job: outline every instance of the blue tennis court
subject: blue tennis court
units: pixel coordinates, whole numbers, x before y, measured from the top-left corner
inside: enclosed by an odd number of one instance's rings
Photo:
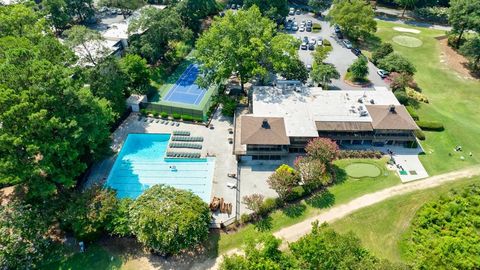
[[[199,104],[203,98],[207,90],[199,87],[195,82],[197,78],[199,73],[199,69],[198,65],[191,64],[185,71],[168,92],[163,99],[165,101],[175,102],[188,104],[195,105]]]

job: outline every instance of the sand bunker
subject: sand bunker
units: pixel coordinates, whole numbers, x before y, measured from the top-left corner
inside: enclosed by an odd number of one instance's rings
[[[416,29],[409,28],[397,27],[393,27],[393,30],[401,32],[415,33],[416,34],[420,33],[420,31]]]

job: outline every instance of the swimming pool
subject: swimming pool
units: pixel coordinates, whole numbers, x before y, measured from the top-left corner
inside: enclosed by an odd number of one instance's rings
[[[167,149],[170,137],[170,134],[129,134],[119,154],[107,179],[106,185],[116,190],[118,198],[123,198],[128,197],[134,199],[140,195],[143,191],[156,184],[163,184],[172,186],[180,189],[189,190],[196,194],[209,204],[210,200],[215,159],[210,157],[203,159],[171,159],[165,158],[165,153]]]

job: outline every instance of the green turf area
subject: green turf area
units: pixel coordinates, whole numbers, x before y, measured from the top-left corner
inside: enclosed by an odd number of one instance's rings
[[[480,163],[480,143],[478,143],[478,134],[480,134],[480,123],[479,119],[480,111],[480,81],[465,79],[460,76],[443,63],[440,62],[440,44],[436,38],[445,35],[445,31],[415,27],[409,25],[378,21],[378,36],[384,41],[392,43],[395,51],[411,60],[417,70],[414,77],[422,91],[428,98],[430,103],[421,105],[418,111],[421,120],[434,120],[442,122],[447,130],[440,132],[425,132],[426,140],[421,143],[426,153],[420,159],[430,175],[433,175]],[[402,33],[400,35],[413,37],[422,41],[422,46],[414,48],[401,46],[392,41],[393,37],[398,36],[399,32],[391,29],[396,26],[406,27],[421,30],[420,34]],[[456,152],[452,149],[459,144],[463,147],[463,152]],[[464,161],[460,160],[462,156],[466,157]],[[472,151],[472,158],[468,155]]]
[[[379,169],[376,165],[367,163],[360,162],[358,163],[354,163],[347,166],[345,168],[347,175],[353,178],[357,178],[370,177],[374,178],[379,176],[381,172],[380,167]]]
[[[332,223],[332,227],[339,232],[344,232],[353,231],[361,240],[363,245],[376,255],[394,261],[403,261],[402,252],[403,248],[401,240],[417,210],[425,203],[429,201],[434,200],[443,194],[447,194],[450,189],[455,188],[464,187],[475,182],[479,182],[479,178],[474,179],[465,179],[450,183],[437,187],[425,190],[417,191],[390,199],[360,210],[344,218]]]
[[[87,246],[86,253],[67,254],[61,261],[49,264],[41,268],[45,270],[51,270],[55,269],[60,270],[73,270],[94,269],[111,270],[120,269],[122,264],[122,260],[120,257],[109,252],[103,248],[97,245],[93,245],[91,246]]]
[[[233,248],[239,247],[250,237],[255,237],[262,233],[258,231],[273,232],[287,226],[292,225],[320,213],[329,207],[347,202],[362,195],[389,187],[401,183],[398,177],[394,172],[386,170],[386,163],[387,159],[377,160],[364,160],[350,159],[348,160],[339,160],[334,163],[343,170],[340,171],[344,178],[341,183],[335,185],[329,188],[327,193],[322,196],[317,196],[310,200],[303,201],[286,209],[277,211],[271,214],[267,221],[256,225],[251,224],[241,228],[238,232],[229,234],[221,234],[218,243],[214,243],[218,246],[218,251],[221,253]],[[379,168],[383,168],[379,177],[373,178],[367,177],[360,179],[361,180],[348,177],[343,169],[352,164],[356,164],[361,161],[373,164]]]
[[[397,35],[392,38],[393,41],[398,44],[405,47],[418,47],[422,46],[423,42],[417,38],[403,35]]]

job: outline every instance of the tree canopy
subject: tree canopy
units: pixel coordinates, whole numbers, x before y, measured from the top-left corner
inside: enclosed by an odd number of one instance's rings
[[[175,254],[182,250],[193,247],[207,238],[211,215],[207,204],[201,200],[198,196],[189,191],[176,189],[172,187],[161,185],[155,185],[147,190],[134,201],[130,214],[132,231],[136,236],[139,241],[156,252],[163,254]]]
[[[349,68],[349,70],[352,75],[354,80],[366,79],[365,78],[369,72],[368,66],[368,62],[366,58],[364,57],[358,57],[352,64]]]
[[[365,38],[372,34],[376,31],[376,27],[377,23],[374,19],[375,15],[371,5],[369,3],[362,0],[337,0],[330,11],[329,14],[333,23],[337,23],[349,37],[354,39]]]
[[[122,15],[126,18],[126,16],[136,10],[145,5],[145,1],[143,0],[100,0],[100,5],[109,7],[118,8],[121,10]]]
[[[211,27],[200,36],[196,43],[196,58],[201,64],[201,70],[204,76],[204,84],[218,83],[229,77],[233,74],[237,74],[241,82],[242,90],[245,83],[256,76],[261,77],[265,77],[271,70],[283,70],[285,65],[287,65],[297,58],[296,40],[291,36],[277,32],[275,23],[268,19],[262,16],[258,7],[254,6],[247,10],[239,10],[236,14],[228,10],[223,18],[216,17]]]
[[[465,31],[472,30],[478,33],[480,32],[480,1],[464,0],[450,0],[449,17],[449,22],[452,27],[452,32],[459,35],[457,41],[456,46],[458,49],[461,43],[462,37]]]
[[[416,265],[418,269],[476,269],[480,268],[480,236],[478,232],[480,228],[480,185],[472,185],[461,190],[453,190],[448,195],[440,197],[438,200],[425,204],[416,214],[414,218],[410,229],[404,239],[406,245],[408,258]]]
[[[284,17],[288,15],[288,11],[289,9],[287,0],[243,0],[244,8],[248,9],[254,5],[259,8],[262,15],[278,22],[280,22]]]
[[[269,187],[276,191],[279,196],[282,200],[286,199],[292,192],[292,189],[298,185],[300,181],[300,177],[297,171],[285,164],[283,164],[275,170],[275,171],[267,180]]]
[[[403,73],[403,72],[411,75],[415,73],[416,72],[416,68],[415,67],[408,59],[401,55],[397,53],[391,53],[386,56],[378,61],[377,66],[390,72],[396,72]]]
[[[204,18],[217,12],[218,8],[218,5],[215,0],[183,0],[176,4],[175,7],[176,10],[180,15],[182,19],[186,26],[195,31],[199,31],[201,26],[200,20]]]
[[[470,59],[470,63],[472,70],[476,71],[479,70],[480,60],[480,35],[476,34],[475,36],[469,39],[460,47],[460,51],[468,58]]]
[[[338,146],[336,142],[328,138],[318,137],[320,138],[315,138],[310,141],[305,148],[307,155],[315,159],[319,160],[324,164],[328,165],[329,164],[338,157],[340,151]]]

